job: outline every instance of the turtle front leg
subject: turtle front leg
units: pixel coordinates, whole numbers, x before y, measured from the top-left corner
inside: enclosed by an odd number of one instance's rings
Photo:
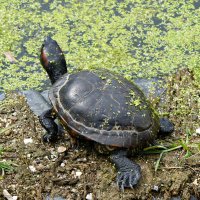
[[[118,171],[116,179],[117,184],[119,188],[123,191],[124,191],[124,188],[133,188],[133,186],[137,184],[141,176],[141,169],[139,165],[133,162],[126,157],[127,155],[127,151],[125,150],[118,150],[111,155],[111,160],[115,165]]]
[[[56,123],[54,121],[56,117],[53,114],[52,108],[50,109],[45,111],[39,116],[39,120],[41,124],[45,129],[47,132],[43,137],[43,142],[55,142],[57,138],[58,132],[58,127]]]

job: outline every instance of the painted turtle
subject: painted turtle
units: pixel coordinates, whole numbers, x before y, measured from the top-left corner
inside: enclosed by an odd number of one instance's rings
[[[42,46],[41,53],[41,63],[48,74],[53,85],[49,92],[49,97],[52,104],[52,108],[44,112],[39,118],[42,125],[48,133],[43,136],[43,142],[52,142],[57,139],[58,127],[54,121],[57,116],[64,127],[66,127],[70,135],[74,138],[86,139],[94,142],[99,147],[103,147],[104,151],[110,152],[110,156],[111,160],[115,165],[118,171],[117,180],[117,184],[123,191],[125,187],[132,187],[137,184],[141,176],[141,170],[140,166],[127,158],[127,154],[130,149],[136,149],[145,147],[151,144],[154,140],[159,132],[173,132],[173,126],[171,122],[164,118],[160,119],[154,111],[142,92],[136,85],[119,75],[103,69],[85,70],[76,72],[72,74],[67,74],[67,67],[64,55],[57,42],[47,36]]]

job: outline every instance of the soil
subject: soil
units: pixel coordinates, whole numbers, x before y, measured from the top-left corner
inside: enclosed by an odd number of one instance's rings
[[[86,199],[121,200],[119,199],[127,200],[136,199],[134,200],[159,199],[166,200],[175,197],[185,200],[193,198],[200,199],[200,154],[199,149],[194,145],[200,143],[200,138],[197,134],[192,135],[189,148],[192,155],[185,159],[186,149],[182,148],[164,154],[161,160],[158,170],[155,173],[155,162],[159,159],[159,154],[148,154],[140,153],[130,158],[140,164],[142,171],[142,177],[138,185],[132,189],[127,189],[123,192],[119,191],[115,182],[116,171],[112,163],[109,162],[108,156],[98,154],[91,146],[85,147],[86,145],[81,144],[75,147],[71,145],[71,141],[67,133],[56,144],[43,144],[41,138],[45,132],[39,122],[38,117],[33,114],[25,101],[24,97],[14,94],[9,94],[0,106],[0,144],[3,150],[0,159],[6,161],[11,161],[12,171],[2,170],[2,174],[0,177],[0,199],[5,199],[2,192],[5,188],[12,196],[17,196],[18,199],[27,200],[37,199],[37,200],[63,197],[63,199],[72,200]],[[176,138],[185,138],[180,134],[185,131],[179,127],[173,134],[164,138],[165,142],[179,140]],[[160,143],[164,141],[160,139],[156,142]]]

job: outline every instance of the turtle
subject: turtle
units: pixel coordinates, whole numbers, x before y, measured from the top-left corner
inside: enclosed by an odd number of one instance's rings
[[[110,160],[116,166],[117,172],[116,181],[118,186],[122,191],[125,188],[132,188],[138,184],[141,176],[141,166],[128,158],[130,152],[135,149],[141,149],[150,145],[154,142],[157,137],[158,133],[171,133],[174,129],[173,123],[166,118],[160,118],[138,86],[125,78],[120,74],[108,70],[101,67],[96,67],[93,69],[77,70],[72,73],[68,73],[68,67],[71,67],[66,62],[64,54],[57,42],[49,36],[43,42],[41,50],[40,60],[43,67],[46,71],[50,79],[52,86],[49,91],[49,98],[53,107],[43,112],[39,117],[39,121],[47,132],[43,137],[43,142],[55,142],[58,138],[58,126],[54,121],[57,117],[64,128],[65,127],[71,138],[82,141],[87,140],[93,142],[100,152],[109,155]]]

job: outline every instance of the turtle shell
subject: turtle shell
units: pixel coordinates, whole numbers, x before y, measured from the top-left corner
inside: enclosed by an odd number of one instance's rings
[[[87,139],[95,141],[101,144],[118,147],[133,148],[143,147],[149,144],[157,135],[159,128],[159,121],[157,116],[154,112],[141,90],[133,83],[118,75],[105,70],[86,70],[70,74],[64,74],[53,86],[50,90],[49,97],[56,112],[62,123],[69,131],[69,133],[77,137],[83,137]]]

